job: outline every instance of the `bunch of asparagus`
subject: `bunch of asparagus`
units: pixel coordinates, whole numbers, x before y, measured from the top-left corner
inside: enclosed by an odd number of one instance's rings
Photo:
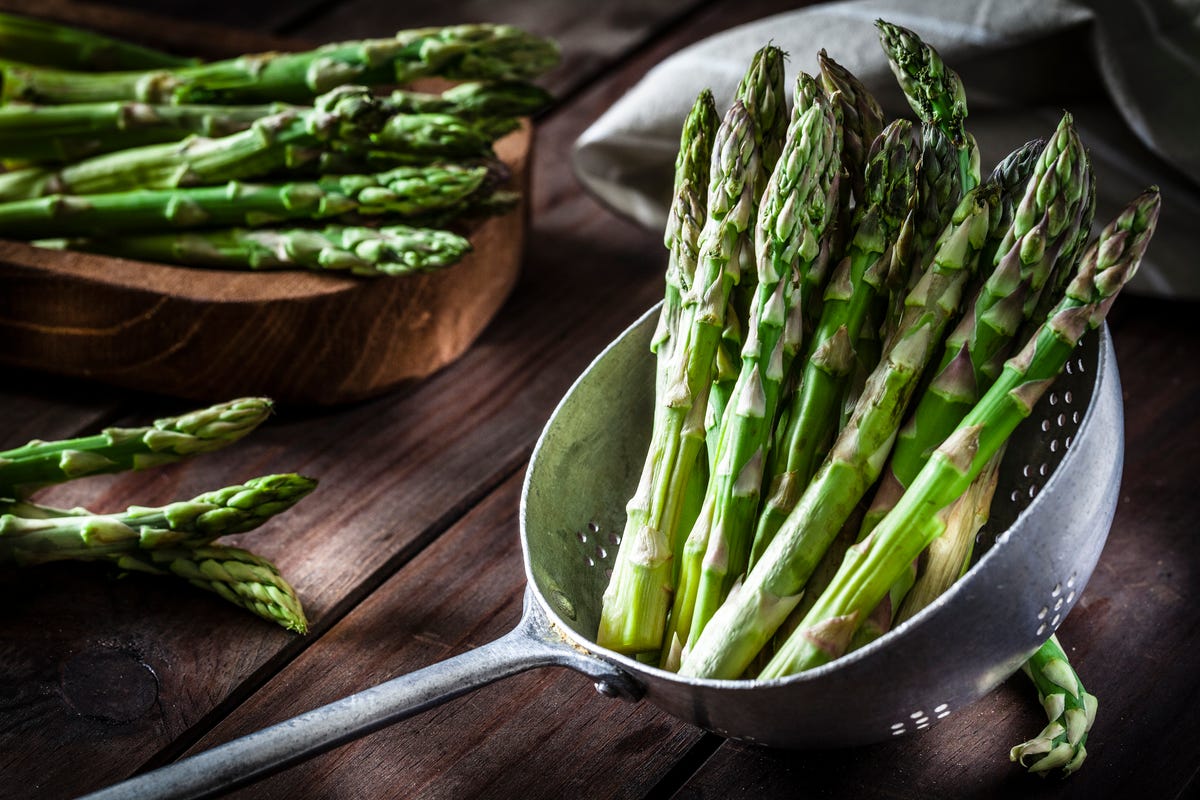
[[[214,542],[220,537],[250,531],[292,506],[316,488],[316,480],[293,474],[268,475],[154,509],[137,505],[117,514],[96,514],[84,508],[58,509],[31,501],[28,496],[37,489],[90,475],[144,469],[222,448],[241,439],[268,418],[273,404],[265,398],[242,398],[136,428],[109,428],[96,435],[61,441],[36,441],[0,453],[0,565],[30,566],[64,560],[107,562],[122,571],[176,576],[299,634],[307,631],[307,620],[296,593],[271,562],[246,550]]]
[[[394,38],[327,45],[308,52],[258,54],[208,63],[183,59],[55,23],[0,14],[0,172],[0,235],[41,244],[186,265],[257,269],[294,268],[348,271],[356,275],[401,274],[439,269],[457,262],[470,248],[462,222],[511,210],[519,198],[505,186],[508,171],[495,155],[492,144],[550,101],[548,94],[529,81],[557,63],[555,44],[510,26],[485,24],[400,31]],[[431,76],[460,82],[440,93],[379,89]]]
[[[975,141],[966,128],[966,95],[958,75],[912,31],[879,20],[880,41],[919,122],[887,121],[864,85],[822,51],[819,79],[800,73],[786,130],[771,121],[777,105],[755,99],[785,97],[782,72],[763,68],[775,49],[767,46],[754,59],[733,105],[720,123],[709,92],[702,92],[683,128],[667,242],[670,255],[665,299],[654,343],[659,369],[650,446],[603,603],[597,643],[685,675],[723,679],[783,677],[829,662],[885,633],[893,623],[928,604],[968,568],[973,537],[986,518],[1006,441],[1061,370],[1082,335],[1100,324],[1118,291],[1135,272],[1157,223],[1159,191],[1148,188],[1090,242],[1096,185],[1069,113],[1047,138],[1026,143],[982,177]],[[1078,769],[1096,708],[1053,637],[1025,664],[1051,719],[1045,731],[1011,753],[1035,772]]]

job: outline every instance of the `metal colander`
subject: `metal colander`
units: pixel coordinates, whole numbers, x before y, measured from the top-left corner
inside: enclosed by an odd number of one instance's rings
[[[601,598],[624,525],[624,507],[638,477],[650,434],[655,366],[648,345],[659,313],[655,307],[613,342],[576,381],[550,419],[531,458],[521,502],[521,535],[527,582],[524,616],[512,632],[493,642],[92,795],[96,798],[201,798],[239,786],[504,677],[539,666],[565,666],[592,677],[602,694],[651,701],[675,716],[729,737],[781,747],[824,747],[875,742],[927,728],[983,696],[1012,674],[1053,632],[1077,602],[1099,558],[1116,505],[1123,454],[1123,415],[1115,357],[1106,327],[1083,338],[1065,373],[1013,436],[1004,459],[989,524],[981,531],[973,568],[934,603],[871,644],[829,664],[789,678],[765,681],[725,681],[684,678],[595,646],[590,640],[598,625]]]

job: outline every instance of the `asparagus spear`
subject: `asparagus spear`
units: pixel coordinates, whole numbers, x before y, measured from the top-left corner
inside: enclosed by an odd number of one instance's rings
[[[803,275],[820,254],[822,240],[836,210],[840,159],[839,130],[834,112],[810,76],[801,73],[797,81],[812,84],[810,106],[796,106],[783,150],[763,197],[756,225],[758,279],[737,381],[719,427],[716,466],[706,491],[700,514],[686,541],[671,625],[671,653],[696,639],[737,576],[745,570],[762,478],[765,455],[782,383],[802,342]]]
[[[314,160],[326,146],[349,142],[365,145],[371,134],[379,131],[389,118],[382,106],[364,87],[343,86],[317,98],[312,108],[304,111],[287,111],[260,119],[245,131],[214,139],[190,137],[182,142],[146,146],[87,159],[58,169],[42,168],[21,169],[0,175],[0,198],[5,201],[58,193],[85,194],[143,188],[159,189],[212,184],[266,174],[287,166],[292,167]]]
[[[678,327],[683,293],[693,282],[698,254],[697,249],[705,214],[704,203],[707,193],[713,143],[720,120],[711,91],[704,89],[698,96],[683,125],[680,144],[675,163],[674,198],[663,241],[669,253],[665,279],[664,302],[651,348],[658,356],[659,386],[665,383],[674,342],[679,338]]]
[[[701,233],[695,280],[683,297],[678,340],[672,350],[673,369],[662,396],[656,401],[666,408],[657,414],[639,486],[627,506],[627,521],[610,582],[605,592],[597,641],[601,646],[632,654],[660,650],[672,589],[674,536],[688,482],[703,445],[703,425],[715,354],[731,290],[739,276],[735,245],[750,223],[753,204],[753,181],[759,158],[749,117],[742,103],[736,101],[724,118],[716,136],[710,181],[707,217]]]
[[[195,66],[200,59],[182,57],[57,22],[0,12],[0,58],[11,59],[37,65],[77,70],[131,70]]]
[[[965,197],[942,238],[942,244],[920,283],[909,296],[904,321],[885,347],[883,360],[872,374],[852,416],[821,467],[766,550],[738,588],[712,618],[692,650],[684,659],[679,673],[697,677],[738,678],[799,601],[805,583],[819,559],[882,468],[883,455],[889,450],[905,406],[952,315],[957,312],[963,291],[985,239],[997,192],[989,187],[979,187]]]
[[[111,101],[53,106],[8,105],[0,107],[0,158],[19,161],[70,161],[107,152],[179,140],[193,134],[215,139],[248,129],[256,120],[286,111],[300,112],[304,107],[278,103],[250,105],[157,105],[131,101]],[[432,118],[424,115],[449,115],[471,121],[468,135],[478,148],[480,141],[492,141],[516,123],[514,118],[530,114],[549,104],[549,94],[532,84],[516,81],[498,82],[475,82],[460,84],[440,94],[398,90],[380,101],[385,113],[423,116],[427,125]]]
[[[911,30],[880,19],[875,23],[892,71],[905,94],[910,105],[920,120],[928,125],[938,127],[947,137],[958,153],[960,184],[964,192],[978,184],[979,180],[977,147],[965,127],[967,107],[964,87],[958,74],[946,65],[937,51],[923,41]]]
[[[18,497],[36,488],[89,475],[143,469],[179,460],[186,456],[213,451],[236,442],[263,422],[270,414],[273,406],[268,398],[240,398],[177,416],[162,418],[145,427],[129,428],[110,427],[93,436],[49,442],[35,440],[21,447],[0,452],[0,494]]]
[[[162,547],[192,547],[208,543],[221,536],[245,532],[259,526],[272,516],[288,509],[316,488],[316,481],[294,474],[282,474],[251,479],[244,484],[202,494],[192,499],[154,508],[135,506],[120,514],[97,515],[68,512],[55,516],[22,517],[10,512],[0,516],[0,561],[26,566],[63,560],[99,560],[134,550]]]
[[[90,239],[68,239],[63,242],[45,241],[39,243],[145,261],[236,269],[306,269],[347,273],[362,276],[399,276],[441,269],[458,262],[472,248],[468,240],[450,231],[395,225],[378,228],[338,225],[317,229],[298,228],[226,229],[172,233],[136,234]]]
[[[1032,772],[1046,775],[1051,770],[1061,767],[1065,776],[1077,771],[1086,757],[1086,739],[1095,719],[1098,707],[1098,700],[1086,691],[1056,637],[1052,634],[1045,644],[1021,668],[1034,684],[1050,723],[1035,738],[1014,747],[1010,754],[1011,760],[1025,766]],[[1035,756],[1041,756],[1030,764],[1026,760]]]
[[[1020,353],[1007,361],[1002,374],[938,450],[933,453],[895,507],[864,540],[850,549],[835,579],[798,628],[768,664],[759,677],[779,677],[826,663],[842,654],[864,615],[877,605],[897,577],[944,528],[943,510],[957,499],[976,478],[1058,374],[1083,334],[1101,323],[1117,293],[1136,270],[1156,225],[1160,203],[1157,187],[1144,191],[1109,225],[1084,255],[1063,299]]]
[[[856,205],[867,204],[866,180],[865,173],[871,147],[884,127],[883,111],[874,97],[854,74],[833,60],[824,49],[817,52],[822,84],[831,97],[836,96],[840,101],[843,119],[843,132],[842,161],[849,179],[844,189],[848,189]]]
[[[377,175],[332,175],[312,181],[277,184],[257,184],[232,181],[224,185],[83,195],[55,195],[0,204],[0,235],[15,238],[110,236],[115,234],[243,225],[257,227],[292,219],[323,219],[351,213],[411,218],[465,208],[469,197],[483,184],[488,168],[449,166],[401,167]]]
[[[995,254],[995,268],[980,289],[972,307],[946,341],[943,355],[930,385],[919,400],[909,422],[903,427],[875,500],[864,522],[864,535],[889,511],[935,449],[946,439],[998,375],[1010,345],[1025,319],[1026,300],[1040,293],[1065,246],[1075,240],[1089,180],[1086,156],[1067,114],[1039,156],[1008,229],[1004,233]]]
[[[917,153],[909,121],[895,120],[873,142],[867,169],[867,202],[856,211],[853,237],[826,290],[820,321],[807,346],[802,377],[788,409],[787,425],[778,433],[768,474],[769,492],[754,535],[751,564],[759,558],[793,507],[827,452],[840,417],[838,406],[855,363],[854,345],[887,277],[903,259],[897,246],[902,228],[915,203]]]
[[[52,104],[128,100],[156,103],[196,103],[305,102],[342,84],[386,85],[407,83],[417,78],[436,76],[456,80],[525,80],[536,76],[556,65],[559,55],[555,43],[508,25],[477,24],[400,31],[392,38],[337,43],[300,53],[263,53],[172,70],[87,73],[47,69],[11,62],[0,64],[3,87],[0,97],[6,102],[17,100]]]
[[[296,592],[271,562],[244,549],[214,544],[193,547],[171,547],[114,554],[110,559],[118,568],[130,572],[140,572],[158,575],[175,575],[204,590],[214,592],[226,600],[288,630],[303,634],[308,631],[308,623]]]

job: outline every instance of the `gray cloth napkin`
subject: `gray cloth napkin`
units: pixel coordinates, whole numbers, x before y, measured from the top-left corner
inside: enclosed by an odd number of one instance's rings
[[[881,17],[911,29],[936,48],[965,81],[969,109],[968,128],[979,142],[984,173],[1020,143],[1051,134],[1064,109],[1071,112],[1097,172],[1097,228],[1113,217],[1126,202],[1151,183],[1162,188],[1163,209],[1158,232],[1131,290],[1152,295],[1200,299],[1200,0],[858,0],[820,5],[772,16],[722,32],[678,52],[652,69],[578,138],[573,151],[573,166],[581,182],[604,203],[650,229],[661,230],[665,224],[680,126],[699,90],[711,87],[720,108],[726,108],[753,53],[769,41],[788,52],[789,87],[800,70],[816,75],[816,53],[821,48],[865,82],[889,116],[913,117],[879,47],[874,20]]]

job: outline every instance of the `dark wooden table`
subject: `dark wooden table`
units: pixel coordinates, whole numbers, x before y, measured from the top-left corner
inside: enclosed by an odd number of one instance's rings
[[[547,80],[559,103],[537,121],[531,229],[521,282],[498,318],[460,361],[426,381],[361,404],[319,412],[283,408],[269,424],[231,450],[150,472],[90,479],[47,492],[46,501],[110,509],[165,502],[260,473],[297,471],[320,478],[319,491],[251,540],[295,583],[314,625],[308,637],[291,635],[208,596],[147,577],[114,578],[84,564],[0,571],[0,798],[68,798],[106,785],[489,641],[517,621],[523,586],[516,517],[520,482],[534,441],[560,395],[602,346],[661,295],[662,237],[623,222],[584,194],[567,165],[570,143],[605,108],[661,58],[711,33],[787,8],[781,0],[611,0],[595,3],[450,2],[130,0],[124,10],[56,1],[37,4],[40,11],[169,42],[180,50],[214,44],[236,51],[272,35],[317,41],[385,34],[400,27],[485,19],[513,22],[559,39],[566,58]],[[1106,550],[1086,592],[1059,634],[1101,706],[1084,770],[1067,781],[1032,777],[1008,762],[1008,748],[1039,731],[1045,720],[1025,679],[1017,675],[987,698],[919,735],[851,751],[783,752],[726,741],[654,709],[599,697],[587,679],[556,669],[520,675],[355,742],[235,793],[246,798],[899,797],[1183,797],[1195,792],[1200,743],[1196,649],[1200,643],[1200,550],[1192,505],[1200,459],[1197,306],[1124,296],[1111,320],[1125,388],[1127,453],[1121,498]],[[188,407],[176,400],[10,370],[0,387],[0,446],[94,432],[104,425],[140,422]],[[149,9],[176,17],[175,24],[137,16]],[[239,27],[241,35],[203,26]]]

